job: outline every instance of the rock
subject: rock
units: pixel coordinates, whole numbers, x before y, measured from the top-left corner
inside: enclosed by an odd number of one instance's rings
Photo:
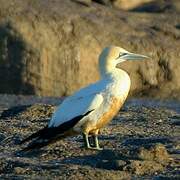
[[[161,164],[154,161],[143,161],[134,160],[130,161],[130,164],[124,167],[124,170],[126,170],[137,175],[153,174],[157,172],[163,171],[164,169],[163,165],[161,165]]]
[[[6,137],[3,133],[0,133],[0,142],[2,142]]]
[[[114,161],[115,165],[115,169],[122,170],[123,170],[124,166],[128,163],[126,161],[122,160],[116,160]]]
[[[26,173],[27,169],[20,167],[15,167],[14,169],[14,173],[17,174],[22,174]]]
[[[143,160],[147,160],[161,162],[165,162],[170,161],[170,157],[164,145],[160,144],[156,144],[156,145],[151,147],[150,149],[140,148],[139,152],[138,153],[138,157]]]
[[[180,48],[179,43],[180,37],[178,12],[171,13],[171,16],[167,13],[159,15],[151,13],[130,13],[121,11],[94,3],[87,8],[78,3],[62,0],[47,1],[41,0],[36,1],[10,0],[8,1],[0,0],[0,52],[0,93],[33,94],[44,96],[62,96],[71,94],[76,90],[99,79],[99,74],[97,70],[98,59],[99,54],[104,47],[112,44],[124,47],[130,51],[147,55],[153,58],[148,61],[126,62],[121,64],[121,67],[127,71],[130,75],[132,83],[131,88],[131,95],[136,95],[140,96],[144,95],[149,96],[163,98],[169,97],[174,98],[180,97],[180,80],[179,76],[180,68]]]
[[[5,158],[0,158],[0,172],[1,174],[6,172],[7,171],[8,163]]]
[[[125,165],[124,163],[122,167],[120,167],[124,170],[135,174],[138,175],[155,174],[153,173],[161,172],[166,169],[166,166],[171,162],[169,161],[173,160],[168,153],[164,145],[160,144],[156,144],[156,145],[151,146],[148,148],[146,148],[142,147],[137,150],[133,150],[131,153],[131,159]]]

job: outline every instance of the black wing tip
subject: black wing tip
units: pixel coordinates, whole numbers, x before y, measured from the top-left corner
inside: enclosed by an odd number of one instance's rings
[[[83,116],[86,116],[90,113],[96,109],[93,109],[89,111],[84,114]]]
[[[27,142],[29,138],[30,137],[28,137],[24,139],[19,142],[18,141],[18,145],[21,145]]]
[[[64,122],[63,127],[62,126],[54,128],[48,128],[48,126],[47,126],[42,129],[41,129],[28,137],[19,142],[19,145],[21,145],[33,139],[35,139],[32,143],[31,143],[26,147],[23,150],[22,148],[22,152],[26,152],[35,149],[39,149],[49,144],[50,143],[55,141],[57,133],[58,131],[60,134],[59,129],[63,129],[61,136],[62,137],[65,130],[69,130],[68,129],[66,126],[70,124]],[[95,109],[91,110],[82,115],[78,116],[73,119],[72,125],[76,124],[77,122],[85,116],[86,116],[93,111]],[[38,138],[36,139],[34,138]]]
[[[32,142],[26,147],[21,150],[21,152],[27,152],[32,150],[36,150],[41,148],[49,144],[51,141],[46,139],[39,139],[37,140],[36,140]]]
[[[20,141],[19,144],[20,145],[21,145],[35,138],[38,138],[42,136],[46,130],[47,130],[48,126],[45,126],[45,127],[36,132],[32,134],[26,138]]]
[[[18,143],[19,147],[20,146],[29,141],[33,139],[33,138],[30,137],[32,136],[28,136],[28,137],[24,139],[19,142]]]

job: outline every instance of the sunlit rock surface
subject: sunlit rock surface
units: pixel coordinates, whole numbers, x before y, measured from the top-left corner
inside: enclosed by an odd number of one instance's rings
[[[168,1],[174,6],[169,6],[170,11],[152,12],[146,13],[135,9],[130,12],[122,11],[112,7],[93,2],[87,6],[83,4],[68,0],[39,0],[35,1],[29,0],[0,0],[0,93],[34,94],[46,96],[59,96],[72,94],[76,90],[99,79],[97,64],[98,64],[98,55],[105,46],[114,45],[121,46],[131,51],[151,56],[151,60],[142,62],[126,62],[120,65],[130,74],[132,82],[131,94],[140,96],[145,95],[165,98],[168,97],[175,98],[180,97],[180,27],[180,17],[178,9],[173,7],[179,7],[173,5],[174,1]]]

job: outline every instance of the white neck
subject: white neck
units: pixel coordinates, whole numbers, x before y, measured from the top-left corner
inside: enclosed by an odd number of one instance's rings
[[[115,67],[117,66],[113,65],[112,64],[107,66],[107,64],[100,64],[99,69],[100,67],[100,70],[101,78],[104,79],[110,78],[114,83],[113,87],[113,91],[112,91],[114,95],[121,97],[124,99],[127,97],[130,87],[130,83],[131,84],[129,75],[123,70]]]
[[[116,67],[116,61],[109,59],[107,60],[104,56],[104,54],[102,54],[99,59],[99,69],[101,77],[101,79],[104,79],[109,78],[117,85],[117,89],[114,91],[118,92],[114,94],[125,94],[129,92],[131,81],[130,83],[130,78],[128,74],[123,70]]]
[[[116,64],[110,63],[105,62],[107,61],[101,60],[99,62],[99,69],[101,77],[102,78],[106,76],[106,75],[114,72],[119,68],[116,68]]]

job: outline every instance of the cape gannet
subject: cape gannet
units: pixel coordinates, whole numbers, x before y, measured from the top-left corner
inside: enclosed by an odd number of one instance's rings
[[[129,93],[130,85],[131,84],[129,75],[123,70],[116,67],[118,64],[127,60],[143,60],[149,57],[143,55],[131,53],[122,48],[114,46],[110,46],[105,48],[102,52],[99,57],[99,68],[101,79],[97,82],[79,90],[69,97],[64,100],[59,106],[53,115],[48,125],[42,129],[23,140],[22,139],[21,143],[34,139],[24,150],[28,150],[36,148],[40,148],[65,137],[78,134],[82,134],[84,139],[85,147],[89,149],[101,149],[98,142],[98,136],[99,130],[112,120],[122,106]],[[90,144],[88,139],[89,135],[92,135],[94,142],[94,147]]]

